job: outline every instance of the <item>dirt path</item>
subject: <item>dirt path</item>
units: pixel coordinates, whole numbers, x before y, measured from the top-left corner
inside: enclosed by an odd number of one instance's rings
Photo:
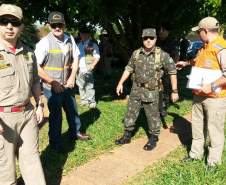
[[[166,156],[170,152],[177,148],[181,143],[181,138],[178,133],[178,135],[170,132],[169,129],[161,130],[160,138],[157,147],[152,151],[144,151],[143,146],[147,141],[146,137],[133,140],[130,144],[124,145],[108,153],[104,154],[97,159],[89,162],[73,170],[66,176],[62,178],[61,185],[119,185],[126,181],[128,178],[133,176],[144,169],[147,166],[152,164],[158,160]],[[183,125],[183,123],[190,123],[185,119],[180,117],[175,123],[179,125]],[[185,116],[189,119],[190,119],[190,116]]]

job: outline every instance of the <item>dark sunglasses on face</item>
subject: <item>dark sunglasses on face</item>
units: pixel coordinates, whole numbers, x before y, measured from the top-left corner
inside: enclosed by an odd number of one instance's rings
[[[154,37],[145,37],[141,38],[143,39],[143,41],[149,40],[147,39],[153,40],[156,38]]]
[[[55,24],[50,24],[51,28],[55,29],[56,28],[63,28],[64,26],[64,24],[60,23],[53,23]]]
[[[10,23],[13,27],[17,27],[21,26],[22,22],[19,20],[15,19],[1,18],[0,19],[0,25],[6,26]]]

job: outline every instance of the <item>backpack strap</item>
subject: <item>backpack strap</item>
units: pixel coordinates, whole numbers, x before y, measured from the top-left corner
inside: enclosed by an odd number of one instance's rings
[[[161,49],[158,47],[156,47],[155,50],[155,62],[158,66],[160,64],[161,60],[160,59],[161,53]]]
[[[134,60],[135,62],[138,61],[140,52],[141,50],[141,48],[140,48],[134,51]]]

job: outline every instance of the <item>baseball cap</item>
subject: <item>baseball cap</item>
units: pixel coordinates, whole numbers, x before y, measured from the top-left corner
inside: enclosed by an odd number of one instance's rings
[[[59,23],[65,24],[64,15],[62,13],[55,11],[53,12],[51,12],[48,17],[48,21],[50,24],[54,24]]]
[[[219,28],[220,25],[219,24],[218,20],[216,18],[212,17],[207,17],[203,18],[199,23],[198,26],[193,27],[192,30],[192,31],[196,31],[202,28],[208,29],[212,29]]]
[[[90,33],[91,31],[89,27],[85,26],[81,26],[79,29],[80,33]]]
[[[23,16],[22,9],[19,7],[15,5],[11,4],[2,4],[0,7],[0,16],[6,15],[10,15],[14,16],[20,20],[22,20]]]
[[[142,37],[156,37],[156,29],[152,28],[145,28],[147,29],[143,29],[142,33]]]

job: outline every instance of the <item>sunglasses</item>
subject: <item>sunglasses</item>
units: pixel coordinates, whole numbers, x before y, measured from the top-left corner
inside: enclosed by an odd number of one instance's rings
[[[20,20],[16,19],[1,18],[0,19],[0,25],[6,26],[10,23],[13,27],[18,27],[22,25],[22,22]]]
[[[63,28],[64,26],[64,24],[60,23],[52,23],[54,24],[50,24],[50,27],[54,29],[57,28]]]
[[[154,37],[145,37],[141,38],[143,39],[143,41],[149,40],[147,39],[153,40],[156,38]]]

